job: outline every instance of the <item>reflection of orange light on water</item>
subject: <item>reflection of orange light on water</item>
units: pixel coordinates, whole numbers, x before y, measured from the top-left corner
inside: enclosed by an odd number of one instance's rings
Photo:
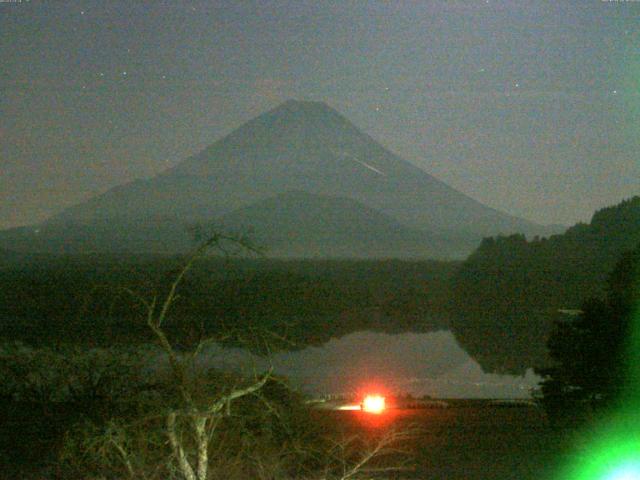
[[[364,398],[362,405],[362,410],[369,413],[373,413],[378,414],[382,413],[385,409],[385,397],[377,395],[369,395]]]

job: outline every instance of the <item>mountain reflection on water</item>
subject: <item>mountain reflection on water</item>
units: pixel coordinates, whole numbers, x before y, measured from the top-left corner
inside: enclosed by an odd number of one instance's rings
[[[400,394],[410,393],[415,396],[428,395],[441,398],[528,398],[540,379],[530,370],[522,377],[484,373],[478,364],[459,346],[451,332],[386,334],[366,331],[360,331],[329,341],[321,347],[310,346],[302,350],[276,353],[270,360],[276,372],[289,378],[294,386],[313,394],[346,393],[358,391],[368,384],[382,385],[389,392]],[[206,352],[207,361],[226,367],[265,368],[268,363],[240,349],[230,349],[213,346]]]

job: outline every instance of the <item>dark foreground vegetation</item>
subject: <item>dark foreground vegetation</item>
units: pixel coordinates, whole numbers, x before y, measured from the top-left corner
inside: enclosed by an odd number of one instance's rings
[[[48,479],[131,478],[162,479],[286,479],[309,478],[343,479],[351,470],[354,478],[373,467],[391,471],[405,464],[407,458],[396,451],[410,440],[408,427],[398,432],[392,424],[372,435],[346,434],[340,424],[315,416],[299,395],[289,389],[285,380],[264,372],[254,377],[204,368],[189,371],[187,379],[178,380],[167,361],[154,371],[149,371],[148,356],[118,349],[77,352],[32,351],[12,352],[5,347],[1,353],[5,361],[2,370],[3,389],[0,401],[0,478]],[[162,351],[152,352],[162,359]]]
[[[573,227],[566,235],[530,241],[518,236],[486,240],[466,262],[220,260],[208,256],[192,266],[185,257],[118,258],[105,256],[63,257],[17,256],[6,251],[0,274],[1,343],[0,350],[0,461],[6,478],[227,478],[354,478],[371,467],[384,469],[384,474],[420,478],[549,478],[546,472],[560,459],[568,433],[616,406],[631,379],[639,378],[627,340],[633,337],[632,311],[638,303],[640,197],[597,213],[590,225]],[[239,344],[264,353],[273,348],[297,348],[358,330],[427,331],[451,327],[463,346],[488,369],[517,372],[540,365],[543,410],[469,404],[445,411],[428,409],[412,415],[419,431],[409,428],[408,416],[393,416],[382,426],[360,421],[363,417],[319,417],[273,372],[228,372],[199,361],[199,347],[208,340]],[[397,447],[414,455],[413,469],[409,470]],[[557,310],[573,311],[569,317]]]
[[[399,429],[413,425],[416,436],[409,446],[412,469],[403,473],[399,478],[430,480],[544,480],[553,479],[558,467],[571,460],[572,453],[570,440],[548,422],[542,409],[530,406],[496,405],[489,401],[462,400],[449,402],[449,408],[432,408],[412,410],[388,411],[388,418],[374,418],[361,412],[332,412],[332,420],[342,423],[353,432],[370,434],[390,424]]]
[[[358,412],[309,411],[295,401],[293,410],[290,403],[277,412],[285,417],[280,419],[264,411],[250,422],[240,418],[256,414],[255,409],[246,410],[234,409],[227,425],[222,427],[224,434],[214,448],[216,462],[220,460],[219,453],[226,452],[225,462],[216,466],[210,478],[219,478],[222,470],[233,478],[288,478],[268,476],[275,472],[282,474],[284,467],[306,462],[306,468],[325,468],[328,459],[312,454],[313,448],[345,446],[345,452],[334,451],[331,465],[345,455],[352,462],[358,458],[359,451],[370,450],[390,431],[411,433],[410,438],[397,441],[362,473],[369,474],[363,478],[394,478],[432,480],[544,480],[553,478],[559,467],[573,461],[572,443],[567,436],[549,425],[542,409],[523,406],[497,406],[484,401],[459,402],[446,409],[436,408],[387,412],[384,418]],[[44,414],[37,406],[18,406],[9,403],[13,410],[3,409],[0,427],[4,457],[2,466],[3,478],[42,478],[45,471],[52,478],[101,478],[78,476],[78,460],[71,461],[71,454],[82,446],[76,443],[68,444],[73,435],[84,435],[75,439],[84,439],[88,433],[95,432],[86,420],[65,436],[63,431],[69,431],[82,408],[86,411],[88,406],[58,405]],[[284,450],[296,447],[308,453],[281,455]],[[96,462],[97,448],[82,458]],[[376,475],[371,468],[396,467]],[[23,440],[16,441],[14,432],[19,429],[24,432]],[[267,431],[259,432],[260,421],[267,420]],[[107,469],[101,465],[103,477],[109,478]],[[285,420],[294,431],[283,428]],[[58,460],[61,447],[64,461]],[[95,472],[100,463],[91,463]],[[128,478],[120,467],[121,478]],[[243,470],[239,462],[246,462]]]
[[[397,471],[401,465],[395,461],[385,462],[386,457],[410,438],[409,431],[385,431],[373,437],[341,437],[323,422],[313,419],[302,398],[290,390],[285,380],[276,376],[271,369],[264,371],[221,370],[199,355],[207,342],[218,342],[227,337],[240,339],[239,331],[221,326],[214,332],[201,331],[197,340],[186,342],[190,337],[166,330],[184,280],[195,263],[211,248],[221,250],[220,238],[213,236],[194,252],[172,276],[165,291],[145,295],[123,287],[140,309],[139,321],[157,346],[130,346],[94,347],[59,341],[56,347],[33,348],[17,342],[3,344],[0,350],[0,398],[5,408],[2,437],[12,442],[2,445],[3,471],[12,478],[107,478],[209,480],[214,478],[235,479],[356,479],[371,468],[384,472]],[[257,343],[270,345],[270,338],[256,335]],[[32,455],[34,445],[38,447],[38,455]]]

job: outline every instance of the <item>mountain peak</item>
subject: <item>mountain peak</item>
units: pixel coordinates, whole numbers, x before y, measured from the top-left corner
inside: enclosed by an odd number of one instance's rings
[[[314,111],[312,110],[321,111],[336,111],[324,102],[320,101],[301,100],[295,99],[288,99],[273,109],[276,110],[297,110]]]
[[[287,121],[302,122],[318,119],[326,122],[331,120],[343,123],[350,123],[334,109],[324,102],[320,101],[316,101],[289,99],[264,114],[267,118]]]

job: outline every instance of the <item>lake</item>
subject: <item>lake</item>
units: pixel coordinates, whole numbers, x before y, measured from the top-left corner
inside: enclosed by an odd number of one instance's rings
[[[280,352],[273,355],[270,361],[276,372],[288,377],[293,385],[310,394],[316,395],[356,393],[368,389],[376,389],[398,394],[410,393],[415,396],[427,395],[439,398],[530,398],[531,390],[536,387],[540,379],[530,370],[523,376],[500,375],[484,373],[480,367],[458,344],[451,332],[412,333],[390,334],[366,331],[360,331],[338,338],[333,338],[322,346],[311,346],[298,351]],[[239,349],[225,349],[214,345],[205,353],[209,362],[231,367],[243,365],[247,368],[253,363],[263,369],[268,363]]]

